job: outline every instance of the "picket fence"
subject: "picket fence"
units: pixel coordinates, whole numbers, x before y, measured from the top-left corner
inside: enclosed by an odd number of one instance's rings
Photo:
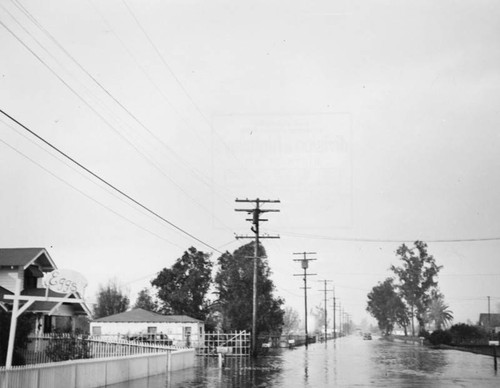
[[[69,334],[46,334],[38,336],[32,336],[28,338],[28,346],[22,353],[25,360],[25,364],[35,364],[48,363],[60,360],[55,360],[50,357],[48,350],[57,348],[59,353],[64,353],[70,359],[108,358],[150,353],[160,353],[180,349],[179,347],[170,346],[159,343],[154,343],[134,341],[123,339],[104,339],[100,337],[84,336],[72,336]]]
[[[142,354],[127,356],[57,362],[45,364],[17,366],[10,368],[0,367],[0,388],[94,388],[108,386],[121,383],[128,385],[130,381],[168,372],[180,370],[193,367],[195,355],[193,349],[178,349],[180,350],[165,351],[156,353]]]

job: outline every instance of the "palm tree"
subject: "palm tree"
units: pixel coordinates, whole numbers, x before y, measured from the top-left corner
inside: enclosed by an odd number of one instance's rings
[[[442,295],[437,293],[432,296],[426,316],[429,323],[434,321],[434,327],[436,330],[440,330],[448,325],[453,319],[453,312],[449,308],[449,306],[445,304],[444,299]]]

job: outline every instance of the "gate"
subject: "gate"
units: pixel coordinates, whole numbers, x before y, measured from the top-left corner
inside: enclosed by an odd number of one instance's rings
[[[197,355],[204,356],[215,356],[219,353],[223,353],[227,356],[232,356],[243,357],[250,356],[251,352],[251,333],[244,331],[240,331],[238,332],[230,332],[226,333],[220,332],[206,332],[204,335],[204,340],[199,348],[196,349]]]

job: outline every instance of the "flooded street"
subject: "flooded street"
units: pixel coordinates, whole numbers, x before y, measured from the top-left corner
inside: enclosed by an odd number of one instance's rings
[[[113,386],[114,388],[207,387],[377,387],[494,387],[500,386],[500,377],[494,370],[492,357],[450,350],[436,350],[410,344],[388,342],[379,340],[365,341],[360,337],[353,336],[323,343],[311,344],[308,349],[301,347],[291,350],[285,349],[271,351],[268,355],[255,360],[228,359],[224,368],[219,369],[217,358],[199,358],[196,368]]]

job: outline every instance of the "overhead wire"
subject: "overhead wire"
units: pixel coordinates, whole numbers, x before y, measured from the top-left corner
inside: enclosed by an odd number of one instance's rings
[[[129,13],[145,37],[149,44],[153,49],[168,72],[172,77],[198,113],[202,119],[215,135],[228,152],[233,158],[236,161],[240,164],[255,181],[258,184],[254,174],[246,168],[244,164],[237,158],[233,151],[215,129],[213,125],[203,112],[180,80],[170,66],[161,52],[156,45],[139,19],[135,14],[134,10],[129,6],[126,0],[122,0],[122,2]]]
[[[185,195],[191,200],[212,216],[216,220],[229,231],[233,231],[229,227],[222,222],[218,217],[207,209],[195,199],[166,173],[154,160],[143,152],[119,131],[95,109],[73,88],[66,82],[44,61],[37,55],[25,44],[21,40],[13,31],[9,29],[2,23],[7,30],[34,55],[39,60],[67,87],[95,113],[104,121],[107,126],[123,139],[140,155]],[[24,7],[13,0],[13,2],[17,7],[55,43],[92,81],[98,85],[101,90],[102,90],[131,117],[168,150],[171,149],[150,130],[131,112],[122,104],[94,77],[61,45],[57,41]],[[51,52],[44,47],[11,13],[2,6],[4,10],[44,51],[63,67],[63,65],[53,56]],[[98,106],[103,106],[102,101]],[[175,152],[173,154],[180,158]]]
[[[121,38],[104,15],[102,13],[92,0],[87,0],[94,10],[99,16],[108,29],[118,41],[122,47],[127,53],[141,71],[146,78],[164,100],[177,117],[179,117],[186,128],[194,134],[196,139],[199,139],[199,134],[174,105],[170,99],[158,85],[143,66]],[[204,183],[208,185],[212,188],[217,185],[218,190],[224,190],[227,194],[231,193],[224,186],[218,185],[212,181],[206,180]],[[193,168],[194,173],[202,176],[204,175]],[[207,145],[203,141],[201,145]]]
[[[42,31],[43,31],[45,35],[49,37],[52,42],[69,58],[70,58],[75,65],[87,75],[90,79],[130,117],[139,125],[164,148],[182,163],[188,166],[195,175],[205,184],[210,187],[211,187],[210,183],[206,180],[204,176],[200,173],[184,159],[176,153],[174,149],[167,144],[160,138],[149,128],[129,109],[123,104],[95,77],[57,40],[22,4],[19,0],[10,0]]]
[[[130,223],[140,229],[147,232],[164,241],[178,248],[184,249],[181,246],[169,240],[149,229],[144,227],[125,216],[114,210],[100,201],[85,192],[61,177],[51,171],[47,168],[15,147],[7,143],[7,142],[0,138],[0,142],[9,148],[25,158],[55,178],[95,203],[112,213]]]
[[[91,170],[42,137],[35,132],[1,109],[0,112],[1,113],[15,123],[24,129],[32,135],[57,152],[94,177],[132,202],[149,213],[153,215],[178,231],[187,236],[213,250],[222,254],[223,253],[204,241],[185,230],[162,216],[137,200],[132,197]]]
[[[307,239],[313,239],[346,242],[356,242],[379,243],[407,243],[416,241],[420,239],[394,239],[374,238],[357,238],[328,236],[311,234],[287,232],[280,232],[281,235]],[[468,242],[500,241],[500,236],[493,236],[491,237],[465,238],[449,239],[421,239],[427,243],[445,243]],[[271,230],[269,231],[273,232],[275,231]]]
[[[56,160],[62,163],[96,186],[104,190],[117,199],[134,210],[139,212],[139,214],[147,216],[164,226],[165,226],[163,222],[150,214],[142,211],[116,192],[98,181],[92,179],[90,176],[67,160],[61,157],[59,159],[56,154],[52,153],[47,149],[43,147],[32,138],[30,138],[26,135],[17,131],[13,126],[7,123],[2,119],[0,120],[13,131],[24,138]],[[170,241],[165,239],[158,234],[140,226],[126,217],[126,220],[143,229],[168,242]],[[107,209],[116,214],[116,212],[92,197],[95,203],[96,202]],[[67,184],[71,187],[80,192],[84,192],[68,183]],[[170,242],[171,244],[183,249],[181,246]],[[17,152],[29,159],[28,157],[21,153],[18,149]],[[44,169],[50,173],[45,167]]]

